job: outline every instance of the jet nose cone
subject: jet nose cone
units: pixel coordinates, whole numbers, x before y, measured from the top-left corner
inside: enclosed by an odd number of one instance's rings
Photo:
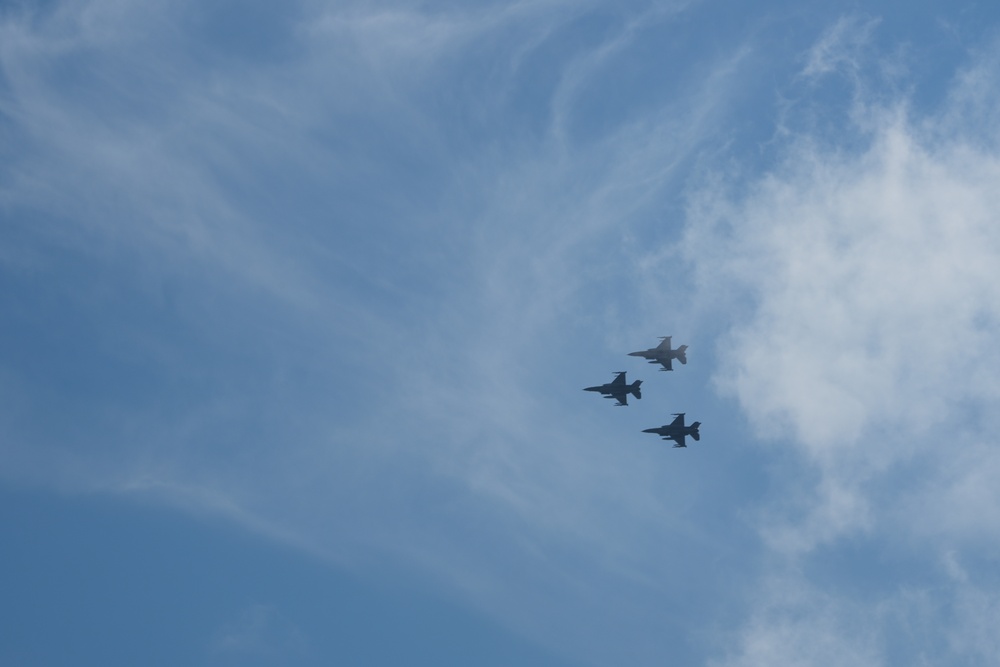
[[[628,356],[640,356],[643,354],[640,352],[631,352],[633,353],[628,353]]]
[[[651,428],[649,429],[645,429],[641,432],[648,433],[655,433],[657,430],[655,428]]]

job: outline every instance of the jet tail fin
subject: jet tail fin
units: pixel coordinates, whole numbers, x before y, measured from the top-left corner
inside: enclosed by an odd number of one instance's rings
[[[675,352],[675,356],[681,363],[686,365],[687,361],[686,354],[687,345],[681,345]]]
[[[696,441],[700,441],[700,434],[699,432],[700,422],[694,422],[691,426],[692,430],[690,436]]]
[[[640,386],[642,382],[641,380],[635,380],[630,387],[631,392],[635,397],[637,399],[641,399],[641,395]]]

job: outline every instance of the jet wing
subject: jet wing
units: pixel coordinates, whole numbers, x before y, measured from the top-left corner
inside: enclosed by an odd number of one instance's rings
[[[664,365],[664,370],[672,371],[672,357],[668,356],[665,358],[656,359],[663,367]]]
[[[686,448],[686,437],[684,433],[670,436],[670,439],[674,440],[675,443],[674,448]]]
[[[674,427],[684,427],[684,414],[678,414],[669,426]]]
[[[627,392],[611,392],[611,396],[616,399],[618,406],[627,406],[628,404],[627,398],[628,394]]]

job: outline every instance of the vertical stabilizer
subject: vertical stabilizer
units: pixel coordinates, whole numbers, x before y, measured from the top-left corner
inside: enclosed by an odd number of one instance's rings
[[[688,347],[688,345],[682,345],[675,351],[674,355],[681,363],[686,365],[687,361],[686,354],[686,350]]]

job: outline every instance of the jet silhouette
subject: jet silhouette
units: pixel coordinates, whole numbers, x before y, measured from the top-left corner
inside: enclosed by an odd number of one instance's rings
[[[684,413],[673,413],[675,418],[670,424],[657,428],[652,428],[643,430],[644,433],[655,433],[661,436],[665,440],[674,440],[674,448],[686,447],[685,439],[688,434],[696,441],[700,440],[700,436],[699,432],[700,422],[695,422],[688,426],[684,426]]]
[[[646,358],[650,363],[654,364],[658,363],[665,367],[658,370],[672,371],[672,360],[677,359],[683,364],[687,364],[686,353],[687,345],[682,345],[676,349],[671,349],[671,336],[661,337],[661,342],[657,347],[635,352],[629,353],[629,356],[636,356]]]
[[[641,399],[640,387],[642,380],[635,380],[631,385],[626,384],[626,372],[618,372],[614,380],[610,383],[602,385],[585,388],[584,391],[592,391],[599,392],[606,398],[613,398],[617,401],[616,406],[627,406],[627,394],[632,393],[636,399]]]

